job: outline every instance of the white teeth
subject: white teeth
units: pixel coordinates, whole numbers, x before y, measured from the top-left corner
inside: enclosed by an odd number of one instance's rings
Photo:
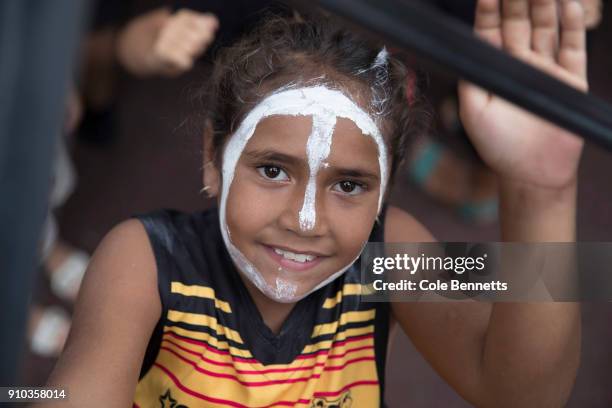
[[[282,256],[287,259],[302,263],[307,262],[309,262],[315,259],[316,257],[312,255],[303,254],[299,254],[288,251],[282,250],[274,247],[274,251],[278,254]]]

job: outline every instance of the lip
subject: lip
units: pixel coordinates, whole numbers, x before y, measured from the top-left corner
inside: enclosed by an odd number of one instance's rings
[[[318,257],[325,257],[328,256],[319,252],[307,250],[305,251],[297,250],[293,248],[287,246],[279,245],[272,245],[264,244],[264,246],[271,248],[276,248],[294,253],[301,254],[310,255]]]
[[[290,249],[286,249],[280,246],[276,246],[272,247],[267,245],[262,245],[271,258],[282,267],[285,269],[288,269],[296,271],[303,271],[311,269],[319,264],[325,257],[311,252],[302,252],[294,251]],[[287,259],[280,255],[275,252],[273,248],[276,248],[288,251],[316,256],[315,260],[304,262],[299,262]]]

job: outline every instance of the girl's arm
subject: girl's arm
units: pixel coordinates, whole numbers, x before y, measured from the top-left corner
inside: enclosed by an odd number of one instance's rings
[[[581,138],[464,81],[459,88],[462,120],[471,139],[482,158],[497,173],[500,183],[500,218],[503,240],[518,242],[575,242],[577,171],[583,145]],[[569,396],[579,362],[581,329],[579,303],[498,303],[493,306],[483,341],[480,369],[481,380],[490,397],[484,400],[492,404],[496,394],[503,395],[507,406],[562,406]],[[584,92],[588,89],[585,17],[582,2],[570,0],[478,0],[475,20],[475,31],[480,37],[520,59]],[[555,279],[559,287],[571,284],[561,261]],[[565,254],[569,265],[574,259],[572,251],[569,247]]]
[[[433,367],[465,398],[477,406],[514,407],[562,407],[570,393],[579,363],[580,343],[580,322],[579,305],[574,303],[442,303],[395,303],[391,309],[395,318]],[[543,120],[472,84],[460,83],[461,118],[471,139],[483,160],[497,173],[500,181],[502,240],[522,242],[570,242],[575,240],[575,225],[577,169],[583,143],[580,138]],[[581,90],[587,90],[584,14],[580,2],[568,0],[478,0],[474,29],[481,38]],[[425,233],[411,237],[401,229],[415,231],[414,221],[404,214],[403,219],[390,220],[389,242],[428,240],[432,237]],[[560,269],[559,282],[565,278]]]
[[[114,228],[104,239],[94,254],[84,280],[75,309],[74,319],[66,346],[49,380],[47,385],[67,389],[68,399],[64,402],[59,402],[51,406],[72,407],[131,407],[135,389],[147,344],[161,313],[161,305],[158,292],[155,260],[144,228],[139,221],[129,220]]]
[[[579,361],[580,333],[578,309],[576,305],[567,303],[499,303],[493,304],[468,300],[460,302],[432,302],[392,303],[392,316],[422,355],[442,377],[466,400],[478,407],[557,407],[563,406],[571,391]],[[429,232],[411,216],[400,210],[390,207],[386,218],[385,227],[385,242],[430,242],[434,239]]]

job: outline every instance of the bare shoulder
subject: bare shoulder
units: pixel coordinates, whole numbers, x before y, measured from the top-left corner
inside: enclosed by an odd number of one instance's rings
[[[115,289],[119,289],[117,283],[123,283],[129,285],[137,283],[145,297],[151,292],[143,289],[154,289],[157,295],[157,279],[155,259],[148,236],[142,223],[135,219],[130,219],[119,224],[108,233],[97,248],[93,256],[85,278],[102,283],[112,283]]]
[[[387,209],[385,220],[385,242],[431,242],[435,240],[432,234],[428,231],[426,227],[413,216],[407,212],[397,207],[389,206]]]
[[[119,224],[106,235],[94,253],[84,279],[78,303],[84,307],[93,302],[104,301],[103,293],[113,299],[132,303],[135,306],[146,304],[149,311],[156,311],[155,305],[159,303],[159,294],[157,288],[157,269],[155,259],[148,236],[142,223],[135,219],[130,219]]]
[[[161,303],[157,286],[157,270],[154,255],[144,226],[137,220],[128,220],[113,228],[102,241],[93,256],[85,276],[77,302],[71,330],[66,346],[49,381],[53,385],[65,387],[71,390],[69,405],[61,406],[127,406],[131,404],[147,344],[161,313]]]

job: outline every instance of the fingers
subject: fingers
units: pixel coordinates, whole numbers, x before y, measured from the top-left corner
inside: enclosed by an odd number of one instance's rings
[[[501,48],[503,44],[502,37],[502,18],[500,8],[500,0],[478,0],[475,13],[474,28],[475,34],[484,40],[496,47]],[[460,111],[461,117],[465,117],[467,111],[480,111],[489,101],[491,96],[489,92],[466,81],[460,80],[458,86],[459,97],[461,101],[470,100],[469,104],[462,102],[460,104]]]
[[[531,44],[533,51],[539,54],[550,61],[554,61],[556,57],[558,45],[558,15],[557,0],[532,0],[531,5],[531,11],[532,33]]]
[[[501,17],[499,4],[499,0],[480,0],[477,4],[475,16],[474,30],[476,34],[496,47],[502,47],[501,22]]]
[[[583,7],[578,1],[564,0],[561,5],[561,34],[558,61],[560,65],[568,71],[578,76],[583,79],[586,79],[587,60],[586,49],[586,37],[584,11]]]
[[[159,35],[154,46],[154,52],[158,60],[166,66],[167,73],[172,74],[177,74],[185,71],[189,69],[193,66],[194,60],[202,54],[212,42],[219,24],[217,18],[211,14],[204,14],[195,12],[188,10],[181,10],[171,17],[160,31]]]
[[[175,76],[173,75],[178,75],[189,70],[193,67],[194,61],[190,53],[175,47],[176,48],[156,49],[156,55],[159,61],[160,68],[159,66],[160,73]]]
[[[192,11],[184,10],[177,13],[171,18],[161,32],[159,36],[158,42],[170,46],[177,47],[181,47],[192,52],[192,56],[197,56],[196,53],[203,51],[207,45],[211,44],[218,26],[218,20],[213,15],[197,13]]]
[[[589,29],[595,28],[600,23],[602,16],[602,11],[603,5],[602,0],[582,0],[582,4],[584,8],[585,18],[585,26]]]
[[[477,35],[497,47],[502,47],[512,55],[580,89],[586,89],[586,57],[584,12],[580,0],[478,0],[476,9],[474,30]],[[462,80],[459,85],[459,93],[461,101],[461,117],[476,117],[492,99],[493,94]]]
[[[502,0],[502,40],[504,49],[516,56],[521,57],[528,53],[531,49],[531,30],[530,7],[528,0]]]
[[[552,74],[565,79],[575,85],[586,84],[586,40],[584,11],[581,0],[496,0],[501,2],[501,40],[503,48],[513,55]],[[478,8],[493,6],[494,0],[480,0]],[[481,27],[486,27],[481,16],[479,23]],[[488,15],[494,15],[493,8]],[[489,27],[494,26],[491,21]]]
[[[182,20],[180,24],[197,32],[201,31],[208,32],[206,31],[216,30],[218,27],[218,20],[213,14],[209,13],[201,13],[195,12],[188,10],[182,10],[177,13],[177,20]]]

